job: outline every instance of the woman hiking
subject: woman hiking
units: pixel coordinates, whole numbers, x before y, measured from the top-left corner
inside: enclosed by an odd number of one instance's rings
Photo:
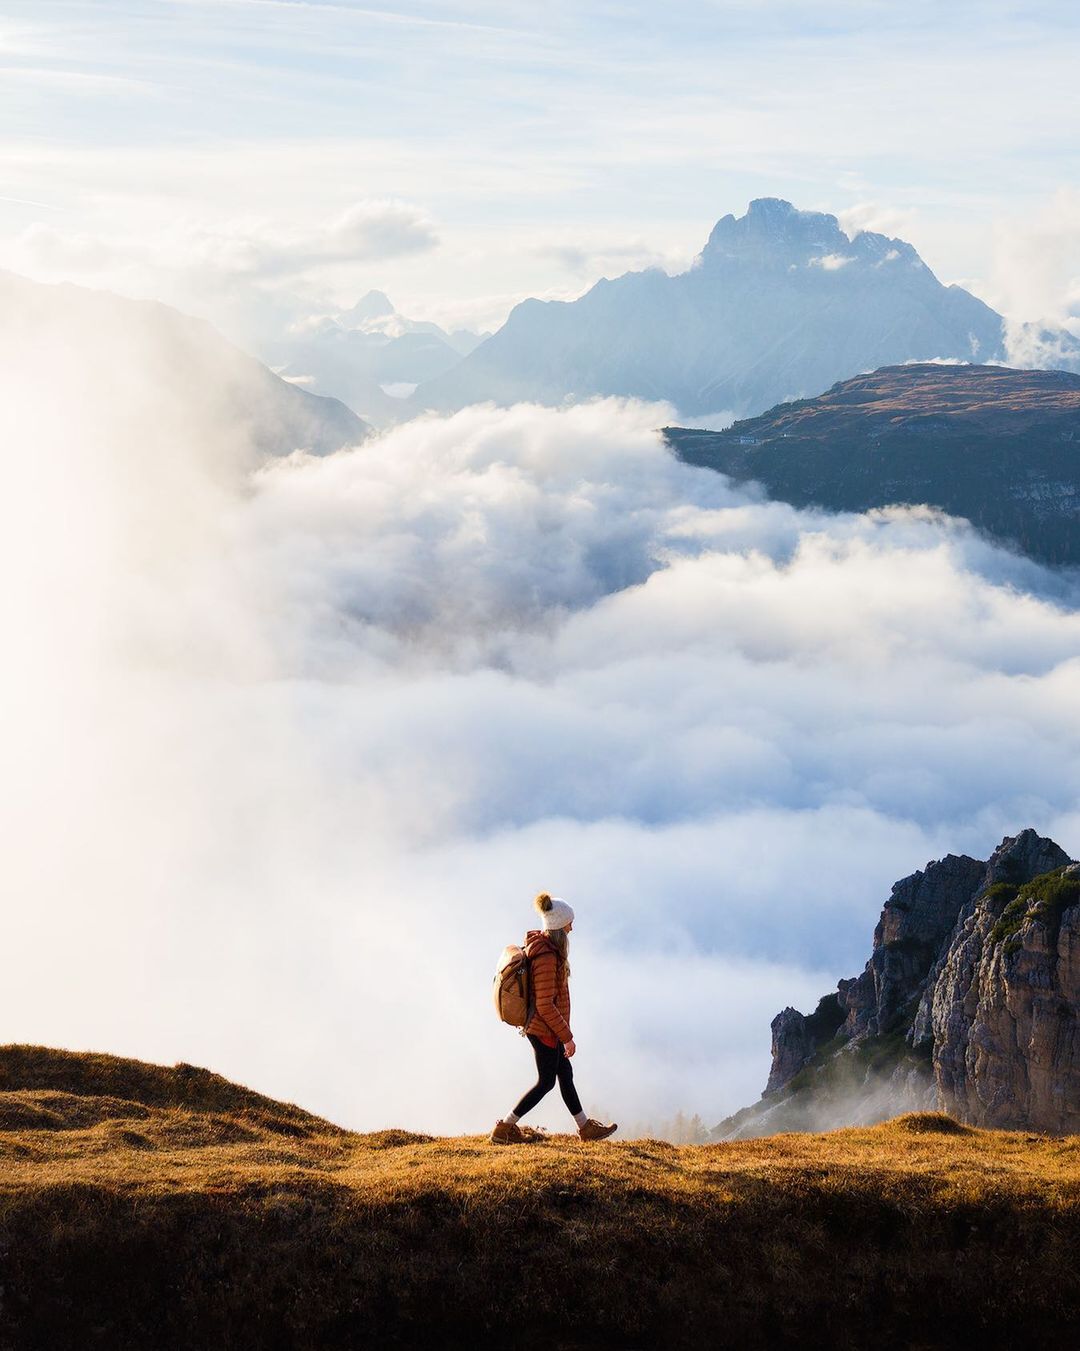
[[[618,1128],[614,1123],[606,1125],[585,1115],[574,1084],[570,1060],[576,1049],[569,1023],[570,1012],[568,947],[575,911],[564,901],[541,892],[533,902],[541,917],[542,929],[528,931],[523,949],[528,957],[534,1011],[524,1030],[535,1053],[538,1081],[520,1098],[513,1111],[496,1123],[490,1138],[496,1144],[522,1143],[536,1138],[536,1132],[516,1124],[559,1082],[562,1098],[577,1123],[580,1139],[587,1141],[603,1140]]]

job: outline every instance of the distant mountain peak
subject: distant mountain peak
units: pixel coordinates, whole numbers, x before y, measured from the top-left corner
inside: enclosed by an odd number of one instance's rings
[[[396,309],[385,293],[377,290],[370,290],[348,310],[341,315],[342,322],[349,320],[359,322],[395,316]]]
[[[349,407],[361,410],[364,419],[379,427],[392,425],[418,412],[407,400],[419,382],[446,372],[476,347],[482,338],[465,330],[448,333],[433,322],[414,320],[398,312],[386,293],[373,289],[364,294],[350,309],[314,317],[296,326],[271,352],[275,367],[289,376],[303,376],[319,391],[342,396]]]
[[[777,198],[758,198],[750,202],[746,213],[740,218],[728,213],[717,222],[696,262],[697,267],[752,263],[757,266],[817,266],[828,272],[837,271],[851,263],[864,263],[877,267],[886,262],[901,260],[925,267],[916,250],[907,242],[870,231],[860,231],[850,236],[841,228],[837,217],[829,213],[801,210],[786,200]]]
[[[943,286],[909,243],[870,231],[845,232],[835,214],[799,209],[783,198],[763,197],[752,200],[743,216],[726,215],[716,222],[701,253],[687,271],[672,276],[655,268],[600,281],[573,302],[524,301],[514,308],[505,325],[453,368],[421,384],[414,399],[422,408],[449,409],[490,399],[503,404],[526,400],[554,405],[599,394],[668,400],[687,418],[759,412],[780,402],[816,394],[855,373],[906,362],[938,359],[995,362],[1007,355],[1003,318],[963,288]]]
[[[801,261],[814,254],[837,254],[847,250],[852,242],[839,226],[837,218],[831,214],[799,210],[786,200],[775,198],[761,198],[753,200],[742,218],[729,214],[717,221],[698,260],[704,265],[730,259],[762,261],[770,257],[785,264],[795,257]]]
[[[824,232],[832,237],[841,233],[837,216],[827,213],[799,209],[785,199],[766,197],[752,200],[740,221],[745,222],[745,229],[750,232],[781,237],[800,237],[811,236]],[[727,220],[736,219],[728,215]]]
[[[762,217],[781,218],[814,214],[797,209],[791,202],[785,199],[773,197],[763,197],[750,200],[748,207],[747,215],[751,217]]]

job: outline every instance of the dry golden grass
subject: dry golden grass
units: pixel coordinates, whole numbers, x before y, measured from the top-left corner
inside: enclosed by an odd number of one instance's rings
[[[1041,1335],[1060,1341],[1080,1312],[1080,1139],[970,1130],[938,1115],[913,1115],[871,1128],[696,1147],[641,1140],[585,1145],[571,1135],[523,1146],[493,1147],[484,1136],[430,1137],[392,1130],[355,1135],[200,1071],[18,1047],[0,1049],[0,1347],[194,1348],[533,1347],[864,1346],[1014,1345]]]

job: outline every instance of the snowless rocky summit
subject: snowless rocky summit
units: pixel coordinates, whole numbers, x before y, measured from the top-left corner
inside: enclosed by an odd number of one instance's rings
[[[421,407],[447,410],[490,399],[502,405],[524,400],[556,405],[601,394],[669,400],[685,419],[720,414],[749,417],[780,402],[818,394],[837,381],[885,365],[938,359],[995,362],[1008,355],[1004,319],[962,287],[942,284],[909,243],[866,230],[849,237],[833,214],[799,210],[786,200],[763,198],[751,202],[745,216],[726,215],[715,224],[701,253],[686,272],[672,276],[656,268],[601,280],[573,302],[526,300],[515,307],[504,326],[452,368],[421,384],[414,398]],[[1064,334],[1053,364],[1059,365],[1075,341]]]
[[[773,1019],[773,1069],[761,1101],[719,1124],[715,1133],[725,1138],[871,1122],[905,1110],[938,1108],[974,1125],[1063,1133],[1080,1132],[1080,867],[1057,844],[1029,829],[1004,840],[987,862],[953,854],[896,883],[874,932],[872,954],[861,975],[839,983],[809,1017],[790,1007]]]

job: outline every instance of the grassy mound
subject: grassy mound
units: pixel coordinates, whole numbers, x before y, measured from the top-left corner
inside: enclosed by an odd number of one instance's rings
[[[0,1348],[111,1350],[213,1347],[233,1350],[514,1347],[518,1351],[630,1351],[634,1348],[865,1346],[1012,1346],[1015,1332],[1056,1339],[1080,1313],[1080,1140],[972,1130],[928,1112],[867,1128],[691,1147],[641,1140],[584,1145],[574,1136],[553,1136],[530,1145],[494,1147],[483,1136],[431,1137],[398,1130],[356,1135],[202,1072],[22,1048],[0,1049]]]
[[[896,1130],[917,1134],[969,1135],[973,1133],[972,1128],[962,1124],[947,1114],[940,1112],[915,1112],[896,1117],[892,1123]]]
[[[0,1046],[0,1092],[6,1099],[12,1092],[31,1092],[39,1102],[54,1094],[53,1106],[63,1114],[62,1096],[75,1124],[80,1124],[85,1111],[117,1111],[116,1107],[89,1107],[88,1103],[124,1103],[144,1116],[147,1108],[180,1109],[191,1112],[224,1114],[282,1134],[301,1134],[309,1131],[332,1132],[339,1129],[293,1105],[277,1102],[204,1069],[182,1063],[170,1068],[104,1054],[82,1053],[24,1045]]]

